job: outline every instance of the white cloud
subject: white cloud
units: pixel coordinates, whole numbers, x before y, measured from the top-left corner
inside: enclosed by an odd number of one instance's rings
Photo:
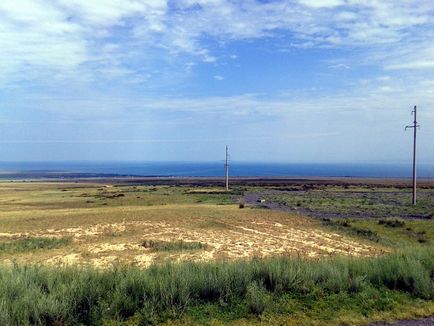
[[[430,1],[407,1],[385,0],[381,1],[339,0],[292,0],[273,2],[214,0],[184,0],[169,2],[165,0],[49,0],[2,0],[0,5],[0,68],[3,72],[0,81],[3,85],[18,80],[47,81],[47,75],[59,78],[87,79],[91,81],[106,76],[100,72],[105,71],[108,78],[120,77],[132,69],[131,62],[141,63],[141,70],[132,73],[148,75],[147,67],[153,66],[153,50],[178,60],[185,55],[185,62],[198,61],[215,64],[220,58],[208,44],[208,39],[223,45],[232,42],[264,37],[271,38],[284,36],[281,46],[316,47],[330,47],[359,50],[365,62],[389,69],[423,69],[432,67],[432,45],[434,25],[434,3]]]
[[[396,64],[387,65],[385,68],[389,70],[413,69],[433,69],[434,67],[434,60],[423,60],[419,61],[413,61]]]
[[[220,75],[215,75],[214,78],[215,79],[219,81],[225,80],[224,79],[224,77]]]
[[[326,8],[335,7],[341,5],[342,5],[346,2],[339,0],[298,0],[298,2],[306,6],[316,8]]]
[[[333,64],[328,66],[328,68],[333,69],[350,69],[350,66],[346,64],[340,63],[336,64]]]

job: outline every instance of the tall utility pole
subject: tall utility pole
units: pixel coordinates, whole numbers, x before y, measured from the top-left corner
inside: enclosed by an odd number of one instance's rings
[[[226,175],[225,183],[226,187],[226,191],[230,190],[229,189],[229,156],[228,147],[226,144],[226,157],[225,161]]]
[[[413,150],[413,187],[412,204],[416,206],[416,141],[417,129],[419,126],[417,123],[417,109],[415,105],[412,113],[414,117],[413,125],[406,126],[404,130],[407,130],[407,128],[413,128],[414,133]]]

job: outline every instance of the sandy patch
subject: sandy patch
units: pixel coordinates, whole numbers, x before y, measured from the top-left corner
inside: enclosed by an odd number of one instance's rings
[[[81,262],[81,258],[79,254],[75,253],[71,253],[73,254],[55,256],[47,260],[46,259],[46,263],[54,265],[73,265],[77,264]]]
[[[160,220],[154,218],[144,219],[139,212],[134,214],[135,219],[113,223],[100,223],[90,226],[49,229],[44,231],[21,233],[0,233],[0,237],[9,238],[27,236],[48,236],[59,237],[66,236],[74,239],[72,247],[59,250],[69,250],[68,254],[46,258],[50,251],[45,252],[43,260],[53,265],[90,264],[100,267],[109,266],[118,262],[147,267],[154,262],[168,261],[177,262],[190,260],[200,262],[224,259],[244,259],[254,257],[265,257],[281,254],[287,254],[314,257],[334,255],[369,256],[383,253],[382,249],[375,246],[357,242],[343,235],[326,231],[311,224],[309,220],[298,217],[292,217],[280,212],[264,212],[252,210],[240,210],[229,207],[214,207],[192,212],[189,207],[167,210],[167,218],[164,213]],[[174,241],[178,240],[200,242],[208,246],[202,249],[164,252],[165,251],[154,252],[141,246],[143,240],[166,241]],[[26,257],[27,262],[32,259]]]

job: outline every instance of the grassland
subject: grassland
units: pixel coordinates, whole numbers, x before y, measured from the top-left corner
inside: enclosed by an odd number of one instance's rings
[[[26,251],[18,253],[0,253],[0,260],[9,265],[14,261],[20,263],[38,263],[56,265],[74,264],[110,267],[114,264],[124,264],[146,267],[155,262],[176,261],[208,261],[260,257],[289,253],[312,257],[336,254],[367,256],[380,254],[386,250],[383,246],[362,241],[334,232],[305,217],[298,215],[289,215],[285,212],[253,209],[249,207],[242,209],[237,205],[243,193],[238,190],[228,193],[215,188],[124,186],[54,183],[6,183],[0,189],[0,241],[9,242],[25,238],[71,238],[70,245],[48,250]],[[179,241],[204,244],[200,250],[185,250],[181,253],[168,250],[155,251],[142,245],[144,241],[171,243]]]
[[[229,193],[213,187],[132,185],[70,182],[2,182],[0,186],[0,324],[11,325],[41,324],[64,325],[87,324],[104,325],[189,324],[277,325],[288,324],[319,325],[342,324],[367,324],[373,321],[426,316],[434,313],[434,244],[434,230],[431,217],[434,212],[434,190],[429,187],[422,190],[420,203],[415,207],[408,206],[409,190],[379,186],[349,186],[323,185],[307,189],[303,185],[290,187],[237,187]],[[265,197],[265,204],[256,201]]]
[[[275,187],[271,189],[256,189],[254,198],[260,197],[266,200],[267,203],[274,203],[276,207],[314,217],[343,218],[373,218],[396,217],[408,219],[431,219],[434,215],[434,202],[432,198],[434,194],[432,187],[426,186],[418,191],[418,204],[415,206],[411,205],[411,196],[409,196],[410,188],[388,186],[382,185],[377,186],[349,185],[340,186],[332,185],[302,185],[289,188]]]

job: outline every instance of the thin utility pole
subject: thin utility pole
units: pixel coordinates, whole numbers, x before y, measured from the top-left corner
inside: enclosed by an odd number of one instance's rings
[[[407,130],[407,128],[413,128],[414,133],[413,150],[413,187],[412,204],[416,206],[416,142],[417,128],[421,126],[417,124],[417,109],[415,105],[412,113],[414,117],[413,125],[406,126],[404,130]]]
[[[226,144],[226,161],[225,159],[226,176],[225,183],[226,187],[226,191],[230,190],[229,189],[229,156],[228,147]]]

